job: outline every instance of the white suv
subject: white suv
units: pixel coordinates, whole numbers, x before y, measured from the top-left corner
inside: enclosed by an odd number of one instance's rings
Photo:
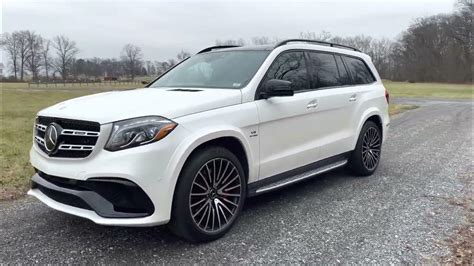
[[[304,40],[286,40],[274,46],[242,47],[221,46],[207,48],[176,66],[142,89],[101,93],[69,100],[39,111],[34,128],[34,144],[30,153],[31,163],[36,170],[29,193],[56,210],[89,219],[98,224],[124,226],[151,226],[169,223],[174,233],[193,241],[204,241],[218,238],[229,230],[242,209],[246,197],[264,193],[346,165],[357,175],[371,175],[380,163],[381,147],[389,126],[388,95],[369,57],[353,48],[335,44]]]

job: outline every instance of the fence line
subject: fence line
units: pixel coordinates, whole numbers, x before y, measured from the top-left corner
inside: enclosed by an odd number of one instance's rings
[[[131,85],[142,84],[141,81],[133,80],[135,81],[125,80],[118,80],[116,81],[63,81],[43,82],[39,81],[33,82],[28,82],[28,87],[34,86],[35,84],[38,88],[41,85],[45,85],[46,87],[51,86],[57,87],[63,85],[61,86],[72,85],[86,86],[93,85],[109,85],[113,86],[118,85]]]

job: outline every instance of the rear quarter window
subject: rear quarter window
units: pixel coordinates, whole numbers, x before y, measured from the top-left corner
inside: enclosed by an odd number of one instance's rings
[[[345,56],[343,56],[344,60],[352,78],[353,84],[367,84],[371,83],[375,81],[375,79],[373,75],[367,66],[363,61],[363,60],[357,58]]]
[[[340,55],[335,55],[335,57],[338,69],[340,75],[340,79],[341,85],[351,85],[351,79],[347,70],[344,64]]]

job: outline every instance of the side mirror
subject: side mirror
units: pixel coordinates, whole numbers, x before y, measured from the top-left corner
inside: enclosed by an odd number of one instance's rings
[[[260,94],[260,98],[267,99],[271,97],[279,97],[292,96],[294,95],[294,91],[291,87],[291,82],[289,81],[277,79],[271,79],[267,81],[263,85],[262,89],[263,89]]]
[[[150,83],[147,81],[141,81],[141,84],[146,85]]]

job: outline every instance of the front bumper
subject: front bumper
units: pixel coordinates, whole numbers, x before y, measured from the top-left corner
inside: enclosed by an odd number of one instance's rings
[[[154,211],[154,207],[152,202],[142,189],[132,182],[124,179],[107,178],[95,179],[90,179],[86,181],[82,181],[51,176],[41,172],[37,172],[31,179],[31,189],[39,191],[46,196],[60,203],[87,210],[91,210],[100,216],[106,218],[138,218],[152,215]]]
[[[153,226],[167,223],[170,219],[175,184],[179,174],[177,160],[173,159],[179,157],[175,154],[180,142],[188,133],[183,127],[177,127],[167,138],[155,143],[134,148],[114,152],[110,152],[103,149],[111,128],[107,125],[102,125],[100,129],[106,132],[100,136],[95,149],[88,157],[80,159],[62,158],[50,158],[34,144],[30,152],[30,162],[37,171],[46,175],[65,179],[80,184],[84,184],[98,178],[104,180],[108,179],[125,180],[139,188],[150,201],[153,211],[143,205],[141,209],[149,211],[142,211],[135,207],[132,211],[122,204],[117,209],[112,198],[106,195],[87,188],[71,187],[59,185],[38,174],[32,177],[32,187],[28,193],[52,208],[63,212],[88,219],[98,224],[124,226]],[[67,197],[71,196],[86,206],[69,202],[50,194],[52,189],[56,193]],[[123,191],[118,194],[129,193]]]

